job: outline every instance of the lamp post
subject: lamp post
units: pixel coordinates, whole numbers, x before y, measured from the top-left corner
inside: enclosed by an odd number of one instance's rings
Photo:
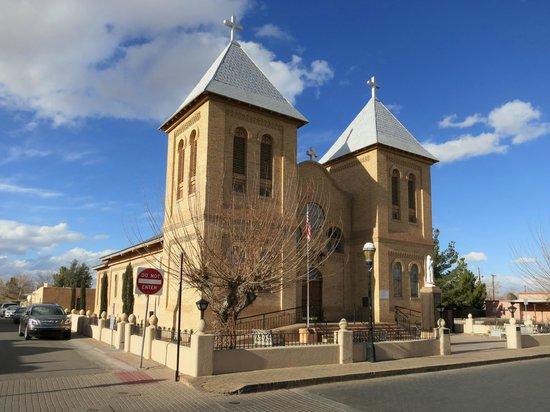
[[[374,342],[374,319],[372,299],[373,293],[373,264],[376,248],[374,244],[368,241],[363,247],[363,252],[367,267],[367,272],[368,294],[367,298],[368,310],[368,319],[367,352],[367,362],[376,362]]]
[[[514,318],[515,318],[514,314],[517,309],[514,305],[513,303],[506,309],[511,313],[511,317]]]
[[[200,300],[196,302],[196,305],[198,309],[201,313],[201,320],[204,320],[204,313],[206,310],[209,304],[209,302],[203,298],[200,299]]]

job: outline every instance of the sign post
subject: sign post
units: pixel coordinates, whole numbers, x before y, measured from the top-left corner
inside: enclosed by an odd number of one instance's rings
[[[143,362],[143,356],[145,340],[145,329],[149,306],[149,295],[161,295],[164,280],[163,271],[159,269],[139,267],[136,269],[137,275],[136,274],[135,293],[138,295],[146,294],[145,316],[144,316],[142,332],[142,343],[140,361],[140,368],[142,368]]]

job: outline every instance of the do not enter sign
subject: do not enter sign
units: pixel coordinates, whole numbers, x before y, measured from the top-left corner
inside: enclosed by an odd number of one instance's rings
[[[135,294],[157,295],[161,295],[163,284],[163,271],[159,269],[138,267],[137,272],[135,290]]]

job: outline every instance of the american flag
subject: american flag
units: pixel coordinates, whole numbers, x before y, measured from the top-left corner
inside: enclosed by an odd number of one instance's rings
[[[311,235],[311,227],[309,219],[309,208],[306,208],[306,223],[305,227],[306,237],[307,241],[310,241],[312,236]]]

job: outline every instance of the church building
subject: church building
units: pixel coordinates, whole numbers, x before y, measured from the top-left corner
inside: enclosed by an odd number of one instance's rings
[[[367,274],[362,249],[365,242],[373,242],[376,247],[373,270],[374,280],[373,302],[375,322],[394,322],[396,307],[421,311],[420,294],[426,271],[426,257],[432,252],[431,167],[437,161],[377,97],[378,86],[374,77],[368,81],[372,95],[363,108],[335,140],[329,150],[316,162],[314,151],[309,151],[310,160],[297,163],[297,131],[309,121],[274,86],[234,38],[233,33],[238,26],[234,25],[230,42],[178,108],[160,127],[168,141],[166,173],[165,213],[168,218],[199,192],[202,200],[223,203],[234,191],[250,196],[275,197],[276,179],[314,179],[327,190],[331,204],[327,211],[318,211],[328,224],[327,236],[339,239],[332,254],[310,277],[310,307],[328,321],[349,320],[366,320],[362,297],[367,296]],[[99,313],[102,281],[105,276],[109,315],[114,305],[117,316],[122,312],[122,278],[127,265],[146,267],[151,258],[164,260],[174,243],[174,232],[166,224],[162,233],[141,243],[102,257],[100,265],[95,267],[97,278],[95,313]],[[267,296],[262,295],[241,314],[247,316],[306,306],[306,298],[303,283]],[[177,317],[177,283],[170,281],[165,283],[163,294],[151,300],[150,309],[155,311],[161,327],[174,327]],[[195,290],[185,289],[182,296],[182,328],[195,328],[200,315],[194,303],[201,295]],[[139,320],[144,318],[145,298],[136,296],[134,313]],[[256,179],[260,185],[251,184]]]

